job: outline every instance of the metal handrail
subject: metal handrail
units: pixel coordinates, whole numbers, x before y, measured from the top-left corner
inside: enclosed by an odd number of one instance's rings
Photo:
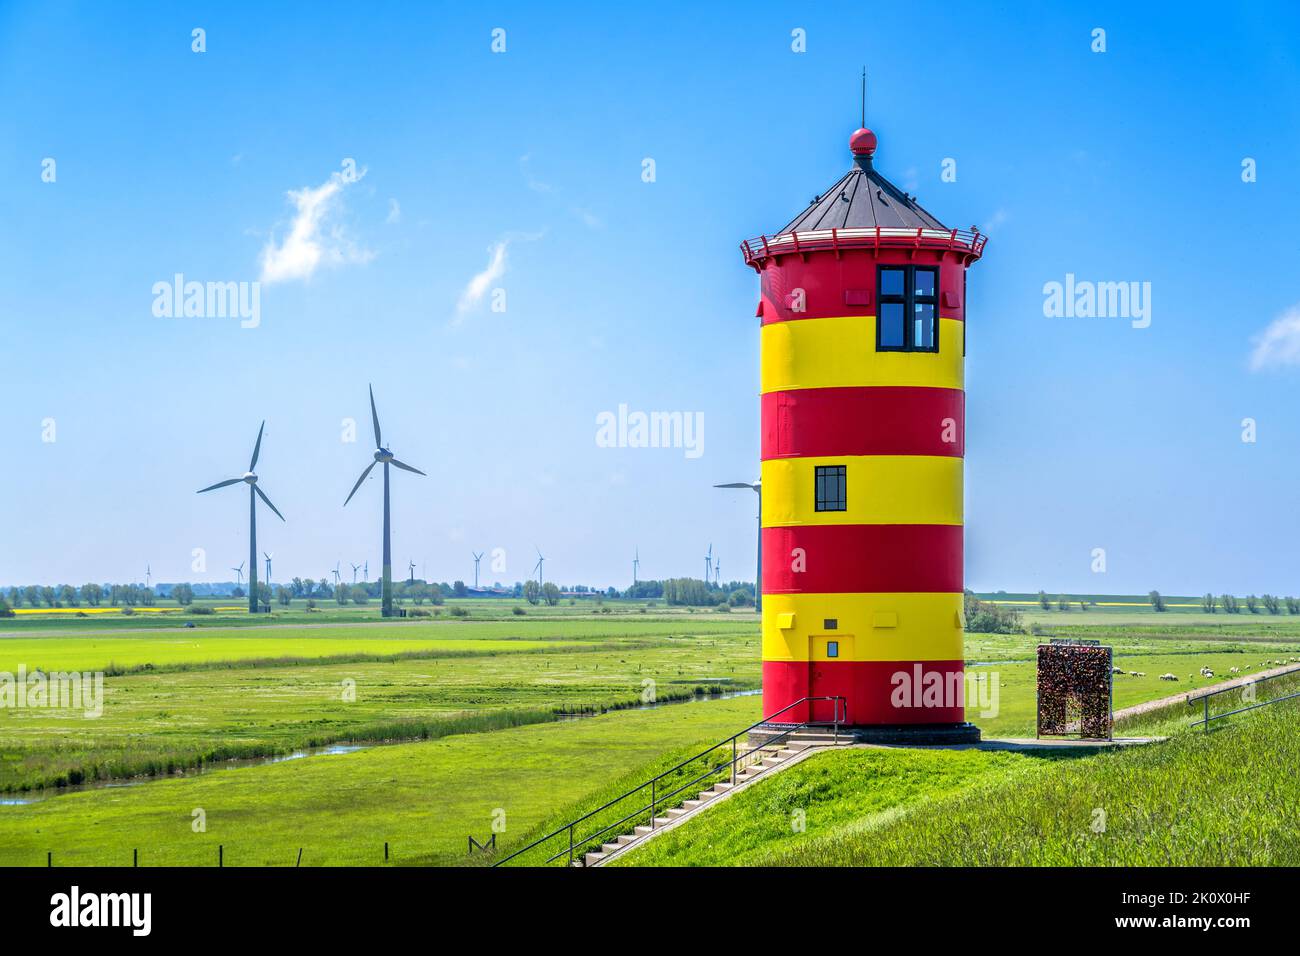
[[[655,828],[656,812],[658,807],[730,765],[732,785],[736,783],[736,769],[739,763],[771,745],[773,741],[783,739],[811,726],[833,725],[837,744],[841,724],[848,721],[847,698],[838,696],[805,697],[790,704],[635,787],[493,863],[494,868],[563,834],[568,834],[568,846],[544,860],[543,865],[551,863],[566,855],[573,862],[575,851],[648,811],[651,829]],[[834,703],[832,721],[807,720],[792,725],[768,738],[759,746],[740,754],[737,742],[739,738],[762,726],[770,723],[795,707],[826,701]],[[575,830],[578,825],[635,794],[643,791],[650,787],[650,803],[639,807],[623,817],[580,839],[575,839]],[[666,794],[659,794],[658,787],[662,780],[729,743],[733,746],[731,758],[712,767]]]
[[[1187,706],[1194,706],[1198,701],[1203,703],[1203,718],[1191,722],[1190,726],[1203,725],[1207,733],[1211,722],[1273,704],[1293,699],[1300,698],[1300,692],[1256,703],[1212,716],[1209,713],[1209,700],[1213,697],[1239,690],[1248,685],[1256,686],[1267,681],[1300,673],[1300,667],[1284,671],[1215,690],[1210,690],[1202,694],[1194,696],[1189,695],[1186,700]]]
[[[945,229],[918,227],[869,227],[837,228],[779,234],[775,236],[763,236],[743,241],[741,247],[746,263],[751,265],[760,260],[783,253],[804,253],[821,249],[832,249],[838,254],[843,248],[888,247],[932,248],[962,252],[979,259],[989,238],[977,230]]]

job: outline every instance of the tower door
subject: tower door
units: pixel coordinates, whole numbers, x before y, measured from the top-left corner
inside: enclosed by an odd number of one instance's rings
[[[853,635],[833,632],[810,635],[809,642],[809,683],[807,696],[811,698],[845,696],[850,682],[846,676],[848,664],[852,659]],[[832,700],[815,700],[810,703],[809,720],[830,723],[835,719],[836,703]],[[844,718],[844,704],[840,704],[840,719]]]

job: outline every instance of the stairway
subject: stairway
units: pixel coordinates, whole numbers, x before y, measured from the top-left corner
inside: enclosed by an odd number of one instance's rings
[[[784,737],[780,743],[764,745],[754,753],[754,759],[735,774],[734,782],[718,782],[708,789],[655,817],[653,825],[638,825],[629,833],[620,834],[615,840],[603,844],[599,850],[588,852],[573,861],[572,866],[583,867],[599,866],[652,836],[708,808],[724,796],[737,792],[757,780],[769,776],[798,762],[814,751],[853,743],[852,738],[841,732],[837,737],[831,731],[818,728],[807,728]],[[751,736],[755,746],[760,742]]]

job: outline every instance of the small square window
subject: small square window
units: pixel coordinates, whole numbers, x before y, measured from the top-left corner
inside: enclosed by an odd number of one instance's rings
[[[939,272],[937,268],[912,266],[898,267],[882,267],[878,271],[879,303],[877,311],[877,351],[938,352],[938,330]]]
[[[829,658],[837,658],[839,655],[839,646],[838,641],[828,641],[826,647],[826,656]]]
[[[847,511],[846,498],[846,466],[815,466],[815,511]]]
[[[837,619],[824,619],[823,625],[823,629],[828,630],[836,630],[838,625]]]

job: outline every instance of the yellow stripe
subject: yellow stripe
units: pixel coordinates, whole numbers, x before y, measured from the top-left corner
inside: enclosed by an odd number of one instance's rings
[[[938,352],[876,352],[876,319],[873,315],[791,320],[761,326],[761,392],[806,388],[872,386],[903,386],[963,388],[963,322],[940,318],[940,348]]]
[[[789,661],[827,660],[827,640],[839,640],[839,660],[868,661],[924,661],[965,659],[960,615],[963,595],[946,593],[863,593],[773,594],[763,596],[762,660]],[[826,630],[824,624],[827,619],[837,620],[836,630]]]
[[[771,459],[761,463],[762,501],[762,527],[806,525],[872,524],[962,524],[963,516],[962,459],[944,456],[845,456]],[[845,465],[847,511],[816,511],[816,466]]]

